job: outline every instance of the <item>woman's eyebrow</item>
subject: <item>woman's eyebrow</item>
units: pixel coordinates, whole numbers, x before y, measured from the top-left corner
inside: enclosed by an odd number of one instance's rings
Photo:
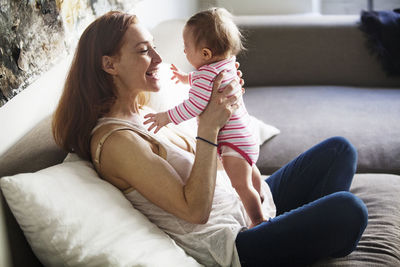
[[[136,44],[135,47],[136,47],[142,44],[149,44],[154,43],[154,38],[150,41],[143,41]]]
[[[142,41],[144,42],[140,42],[135,45],[135,47],[136,47],[142,44],[147,44],[150,42],[146,41]]]

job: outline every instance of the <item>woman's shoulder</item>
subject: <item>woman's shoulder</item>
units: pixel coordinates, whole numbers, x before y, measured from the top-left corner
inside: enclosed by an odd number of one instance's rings
[[[99,146],[101,150],[107,149],[107,152],[120,151],[123,147],[132,149],[136,147],[139,148],[146,144],[146,141],[132,126],[119,124],[115,123],[116,124],[107,124],[100,127],[92,134],[91,144],[91,148],[92,156]],[[130,151],[135,151],[134,149]]]
[[[128,127],[115,124],[109,124],[101,127],[93,134],[91,142],[91,150],[92,160],[97,170],[102,177],[116,186],[121,189],[127,188],[128,184],[125,179],[121,179],[121,177],[126,177],[128,173],[134,174],[130,171],[142,166],[158,153],[158,147],[145,139],[133,129]]]

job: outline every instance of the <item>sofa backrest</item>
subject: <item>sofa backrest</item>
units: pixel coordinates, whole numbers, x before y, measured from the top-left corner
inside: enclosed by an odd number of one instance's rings
[[[246,38],[247,51],[238,56],[247,86],[312,85],[338,85],[363,86],[400,87],[400,77],[395,78],[386,76],[376,56],[371,54],[366,45],[366,37],[358,28],[359,16],[346,16],[266,16],[238,17],[236,21],[243,31]]]

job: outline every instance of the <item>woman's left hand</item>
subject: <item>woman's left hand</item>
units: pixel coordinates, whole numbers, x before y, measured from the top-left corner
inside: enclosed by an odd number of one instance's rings
[[[244,83],[244,79],[242,78],[243,74],[241,70],[239,70],[240,64],[240,63],[236,61],[235,64],[236,69],[237,67],[237,74],[240,79],[239,78],[239,82],[242,87],[242,93],[245,93],[245,89],[243,87]]]

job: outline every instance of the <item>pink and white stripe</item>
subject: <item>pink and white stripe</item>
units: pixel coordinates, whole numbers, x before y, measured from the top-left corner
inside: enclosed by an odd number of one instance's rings
[[[221,86],[225,86],[230,83],[233,79],[238,79],[235,64],[236,58],[232,57],[231,59],[227,59],[207,65],[202,66],[196,71],[189,74],[189,82],[191,86],[189,93],[189,98],[177,106],[167,111],[169,117],[173,123],[177,124],[200,115],[206,107],[211,96],[213,81],[217,74],[225,69],[224,79]],[[220,131],[218,137],[218,141],[219,147],[226,145],[232,148],[242,155],[251,165],[257,161],[259,153],[259,147],[253,135],[250,117],[245,107],[242,99],[240,99],[240,108],[233,114],[231,118]]]

